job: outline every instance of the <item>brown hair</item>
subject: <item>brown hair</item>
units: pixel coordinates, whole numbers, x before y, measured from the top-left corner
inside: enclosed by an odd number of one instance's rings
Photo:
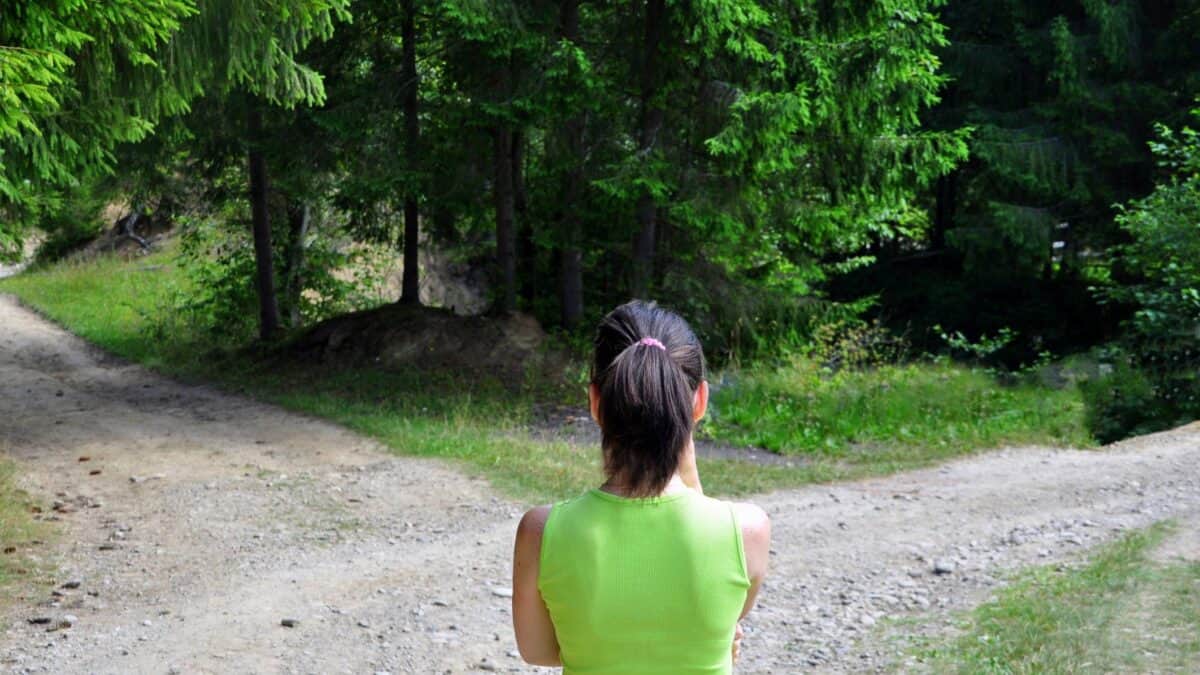
[[[693,395],[705,377],[705,362],[701,345],[686,321],[676,314],[651,303],[636,300],[617,307],[600,322],[595,337],[591,381],[599,390],[599,422],[601,427],[605,474],[622,481],[635,496],[651,496],[660,493],[677,469],[680,456],[693,430]]]

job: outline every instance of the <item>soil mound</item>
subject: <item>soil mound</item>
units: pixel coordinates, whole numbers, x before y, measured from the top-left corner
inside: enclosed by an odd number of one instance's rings
[[[530,372],[550,376],[560,375],[567,362],[562,350],[553,345],[537,320],[528,314],[516,313],[503,316],[462,316],[445,309],[390,304],[378,308],[338,316],[316,325],[296,340],[288,349],[289,355],[297,359],[342,365],[365,365],[393,369],[449,369],[460,373],[494,375],[517,384]]]

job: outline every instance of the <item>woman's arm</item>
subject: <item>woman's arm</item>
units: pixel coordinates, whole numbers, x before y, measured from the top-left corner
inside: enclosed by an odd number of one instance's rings
[[[513,563],[513,587],[512,612],[514,628],[519,652],[526,662],[534,665],[561,666],[559,647],[551,618],[538,589],[538,582],[542,536],[550,510],[550,506],[541,506],[528,511],[521,520],[516,535]]]
[[[752,609],[763,580],[767,573],[770,549],[771,528],[769,518],[763,509],[753,504],[739,503],[734,505],[737,519],[742,532],[743,545],[748,575],[751,583],[741,615],[742,618]]]

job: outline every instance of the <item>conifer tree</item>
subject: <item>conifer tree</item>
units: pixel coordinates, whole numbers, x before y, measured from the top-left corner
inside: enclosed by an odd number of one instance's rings
[[[0,257],[15,255],[20,249],[21,228],[61,202],[61,191],[113,169],[115,145],[145,138],[161,113],[177,111],[187,104],[185,99],[154,86],[164,65],[158,58],[160,48],[197,9],[190,0],[155,0],[150,2],[110,4],[73,0],[51,3],[4,3],[0,8]]]
[[[270,219],[267,197],[269,188],[268,169],[260,146],[265,140],[262,105],[275,105],[285,108],[323,103],[325,95],[321,74],[299,61],[300,54],[310,42],[331,37],[335,20],[348,19],[347,0],[296,0],[244,2],[240,0],[213,0],[204,4],[198,16],[187,21],[166,47],[164,56],[173,66],[163,71],[164,85],[184,97],[206,94],[232,102],[244,102],[246,151],[256,264],[256,286],[260,307],[259,315],[260,339],[272,340],[282,328],[276,291]]]

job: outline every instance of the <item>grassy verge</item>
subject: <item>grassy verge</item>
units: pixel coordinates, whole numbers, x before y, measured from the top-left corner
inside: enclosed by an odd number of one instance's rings
[[[1100,550],[1086,564],[1073,568],[1044,567],[1031,570],[1002,592],[996,600],[976,608],[963,634],[948,646],[923,651],[922,657],[933,672],[987,673],[1178,672],[1194,672],[1200,658],[1200,563],[1154,563],[1148,555],[1171,530],[1168,525],[1160,525],[1132,533]]]
[[[49,533],[45,524],[32,519],[32,505],[27,495],[15,486],[12,462],[0,459],[0,602],[7,601],[12,591],[27,582],[33,582],[39,563],[33,552]]]
[[[990,374],[957,366],[927,363],[882,367],[866,371],[842,371],[831,375],[809,362],[797,362],[778,370],[730,374],[734,385],[720,388],[712,398],[716,414],[709,428],[713,435],[735,443],[759,446],[785,454],[851,457],[865,452],[900,462],[936,459],[1005,444],[1041,444],[1086,446],[1092,444],[1084,424],[1084,405],[1077,388],[1052,389],[1032,384],[1000,386]]]
[[[187,319],[178,315],[176,298],[190,291],[171,251],[131,261],[107,258],[34,270],[0,282],[0,292],[9,292],[73,332],[118,355],[178,377],[211,381],[298,410],[333,420],[377,438],[400,453],[451,458],[493,481],[510,495],[539,501],[571,494],[598,480],[598,450],[533,439],[528,432],[529,414],[536,400],[561,399],[563,387],[527,387],[516,394],[500,385],[429,373],[266,369],[243,351],[218,351],[189,332]],[[801,363],[789,369],[736,372],[736,383],[719,389],[704,433],[723,442],[761,446],[804,458],[793,466],[763,466],[731,461],[700,462],[707,489],[715,494],[743,494],[801,484],[879,474],[922,465],[968,451],[1011,443],[1087,444],[1077,391],[1001,387],[984,373],[947,366],[912,366],[824,378]],[[583,405],[582,386],[574,402]]]

